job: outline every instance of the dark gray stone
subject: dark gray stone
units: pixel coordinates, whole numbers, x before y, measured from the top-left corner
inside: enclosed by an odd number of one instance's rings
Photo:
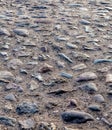
[[[61,115],[64,122],[71,123],[86,123],[88,121],[93,121],[94,120],[93,116],[88,113],[79,111],[66,111],[68,112],[63,112]]]
[[[16,111],[19,115],[26,114],[33,114],[39,112],[38,106],[34,103],[28,102],[24,102],[20,104],[19,104],[16,109]]]

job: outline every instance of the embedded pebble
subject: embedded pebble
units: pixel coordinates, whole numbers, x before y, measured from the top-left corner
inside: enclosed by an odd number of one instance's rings
[[[0,80],[5,80],[3,79],[7,80],[11,80],[15,77],[14,76],[11,72],[4,70],[6,71],[0,71]]]
[[[4,99],[11,101],[16,101],[16,99],[14,95],[15,94],[10,93],[4,97],[6,98]]]
[[[20,36],[24,36],[25,37],[29,35],[29,31],[25,29],[22,29],[18,28],[20,29],[15,29],[13,30],[15,34],[19,35]]]
[[[68,43],[65,45],[71,49],[77,49],[78,47],[79,46],[75,46],[77,45],[70,43]]]
[[[7,102],[7,103],[3,108],[5,112],[10,112],[12,109],[13,111],[13,107],[11,103],[9,102]]]
[[[28,102],[22,102],[22,103],[17,105],[16,110],[17,114],[21,115],[26,114],[33,114],[39,112],[38,106],[34,103]]]
[[[97,76],[95,73],[91,72],[85,72],[81,74],[77,77],[76,81],[78,82],[85,81],[94,80],[98,77]]]
[[[32,91],[38,88],[39,87],[36,81],[32,80],[31,81],[29,84],[28,88]]]
[[[62,58],[66,60],[67,62],[72,63],[73,61],[67,56],[63,53],[59,53],[58,55]]]
[[[95,61],[94,59],[94,64],[103,63],[112,63],[112,60],[110,59],[96,59]]]
[[[112,128],[111,117],[112,79],[112,26],[112,4],[111,0],[44,0],[0,0],[0,95],[0,112],[3,117],[0,126],[1,130],[6,130],[32,129],[36,130],[40,129],[45,130],[77,130],[81,129],[88,130],[108,130]],[[61,120],[60,116],[62,111],[66,112],[71,112],[72,109],[76,112],[71,114],[70,113]],[[13,123],[10,117],[17,118],[16,123]],[[89,120],[93,120],[93,115],[96,120],[92,122],[86,123]],[[71,125],[71,121],[77,123],[76,125]],[[63,121],[68,124],[63,125]],[[39,128],[40,123],[42,127]],[[80,124],[84,122],[84,125]]]
[[[75,71],[78,71],[86,69],[88,67],[84,64],[82,63],[77,65],[76,65],[71,68]]]
[[[69,105],[67,106],[71,106],[76,107],[78,104],[76,100],[75,99],[71,99]]]
[[[78,129],[74,129],[66,127],[64,127],[63,130],[80,130]]]
[[[14,118],[9,117],[5,116],[0,116],[0,123],[3,124],[14,127],[16,124],[16,119]]]
[[[87,83],[83,85],[79,86],[80,89],[86,91],[90,93],[93,93],[98,91],[98,89],[95,83],[91,82],[89,83]]]
[[[81,24],[86,25],[90,25],[90,22],[84,19],[83,18],[80,22]]]
[[[94,120],[93,116],[88,113],[79,111],[65,111],[67,112],[63,112],[61,115],[64,122],[71,123],[86,123],[88,121],[93,121]]]
[[[53,71],[53,66],[52,66],[48,64],[43,64],[45,65],[41,68],[40,68],[39,72],[42,73],[46,73],[52,71]]]
[[[4,35],[9,36],[10,36],[10,32],[6,29],[4,28],[0,28],[0,36],[3,36],[1,35],[5,36]]]
[[[36,73],[31,76],[33,77],[39,81],[41,82],[44,81],[44,80],[40,73]]]
[[[106,83],[112,83],[112,74],[107,74],[106,77]]]
[[[100,111],[101,111],[101,109],[100,105],[92,104],[93,105],[89,105],[88,108],[89,109],[92,111],[97,111],[95,112]]]
[[[80,61],[84,60],[85,61],[89,60],[90,58],[90,56],[89,55],[85,53],[77,52],[72,51],[72,53],[73,57],[78,59]]]
[[[70,74],[65,72],[61,72],[60,74],[61,76],[69,79],[73,78],[73,75]]]
[[[104,103],[105,101],[104,97],[100,94],[97,94],[93,97],[95,101],[100,103]]]
[[[35,128],[35,124],[34,120],[30,119],[26,119],[28,120],[20,120],[19,122],[20,128],[26,130],[30,129],[34,129]]]
[[[17,67],[21,66],[23,63],[21,60],[17,59],[13,59],[9,61],[7,65],[8,67],[13,69],[17,69]]]

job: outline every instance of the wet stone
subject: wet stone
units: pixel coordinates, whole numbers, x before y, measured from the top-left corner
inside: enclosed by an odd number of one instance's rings
[[[88,113],[79,111],[66,111],[68,112],[63,112],[61,115],[64,122],[71,123],[86,123],[88,121],[93,121],[94,120],[93,116]]]
[[[34,120],[30,119],[26,119],[28,120],[20,120],[19,123],[21,129],[27,130],[34,129],[35,128],[35,124]]]
[[[77,77],[76,81],[78,82],[85,81],[94,80],[98,77],[97,76],[94,72],[85,72],[81,74]]]
[[[34,103],[28,102],[22,102],[22,103],[17,105],[16,110],[17,114],[21,115],[26,114],[34,114],[38,112],[39,112],[38,106]]]

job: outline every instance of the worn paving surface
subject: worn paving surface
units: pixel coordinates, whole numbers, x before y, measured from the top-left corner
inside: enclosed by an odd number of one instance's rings
[[[3,130],[77,130],[112,130],[112,0],[45,0],[0,0],[0,129]]]

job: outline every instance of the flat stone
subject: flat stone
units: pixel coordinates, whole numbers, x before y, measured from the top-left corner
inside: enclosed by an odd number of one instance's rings
[[[84,19],[82,19],[81,21],[80,19],[80,23],[84,25],[90,25],[90,22]]]
[[[13,107],[11,103],[9,102],[6,103],[8,104],[5,104],[4,108],[3,108],[5,112],[9,112],[9,111],[13,110]]]
[[[89,105],[88,108],[89,109],[92,111],[97,111],[95,112],[101,111],[101,109],[100,105],[92,104],[93,105]]]
[[[10,32],[6,29],[4,28],[0,28],[0,36],[5,35],[6,36],[10,36]]]
[[[27,36],[29,35],[29,31],[25,29],[14,29],[14,31],[13,29],[14,33],[20,36],[28,37]]]
[[[77,49],[79,47],[77,45],[70,43],[66,43],[66,46],[71,49]]]
[[[79,60],[80,61],[85,60],[83,61],[87,61],[91,58],[90,57],[88,54],[79,52],[72,51],[73,58],[75,58]]]
[[[39,112],[38,106],[34,103],[28,102],[22,102],[21,104],[17,105],[16,110],[17,114],[21,115],[26,114],[33,114]]]
[[[33,76],[31,77],[33,77],[39,81],[39,82],[43,82],[44,80],[40,73],[35,73],[31,75]]]
[[[62,72],[61,71],[60,76],[70,79],[73,78],[73,75],[66,72]]]
[[[59,56],[66,61],[70,63],[74,62],[68,57],[68,56],[63,53],[58,53]]]
[[[29,86],[28,86],[31,91],[32,91],[38,88],[39,86],[36,81],[32,80],[31,81],[29,84]]]
[[[34,129],[35,128],[35,124],[34,120],[30,119],[26,119],[28,120],[20,120],[19,123],[21,129],[27,130]]]
[[[65,63],[60,61],[57,61],[56,63],[59,68],[64,68],[65,67]]]
[[[104,97],[100,94],[96,94],[93,99],[97,102],[100,103],[104,103],[105,101]]]
[[[7,65],[9,68],[16,69],[22,65],[24,63],[19,59],[13,59],[9,61]]]
[[[22,87],[17,84],[13,83],[10,83],[6,85],[5,88],[6,91],[11,90],[15,90],[20,91],[18,90],[23,90]]]
[[[3,80],[11,80],[15,77],[14,76],[11,72],[7,71],[0,71],[0,78],[1,82]]]
[[[112,74],[107,74],[106,77],[106,83],[112,83]]]
[[[2,51],[1,50],[0,55],[4,57],[8,57],[9,56],[7,52],[6,51]]]
[[[78,64],[72,67],[72,70],[77,71],[83,70],[87,68],[87,66],[83,63],[79,64]]]
[[[4,99],[11,101],[16,101],[16,99],[14,95],[15,94],[10,93],[4,97],[6,98]]]
[[[10,126],[13,126],[13,128],[16,124],[16,119],[14,118],[4,116],[0,116],[0,123],[3,124]]]
[[[71,123],[86,123],[88,121],[93,121],[94,120],[93,116],[88,113],[79,111],[65,111],[67,112],[63,112],[61,115],[64,122]]]
[[[52,71],[53,71],[53,66],[52,66],[48,64],[44,64],[44,66],[40,68],[39,72],[42,73],[46,73]]]
[[[61,130],[80,130],[78,129],[71,128],[65,127]]]
[[[81,74],[77,77],[76,81],[78,82],[83,81],[95,80],[97,77],[97,75],[95,73],[91,72],[85,72]]]
[[[91,82],[89,83],[87,83],[83,85],[79,86],[80,89],[86,91],[90,93],[93,93],[98,91],[98,88],[97,88],[95,83]]]

